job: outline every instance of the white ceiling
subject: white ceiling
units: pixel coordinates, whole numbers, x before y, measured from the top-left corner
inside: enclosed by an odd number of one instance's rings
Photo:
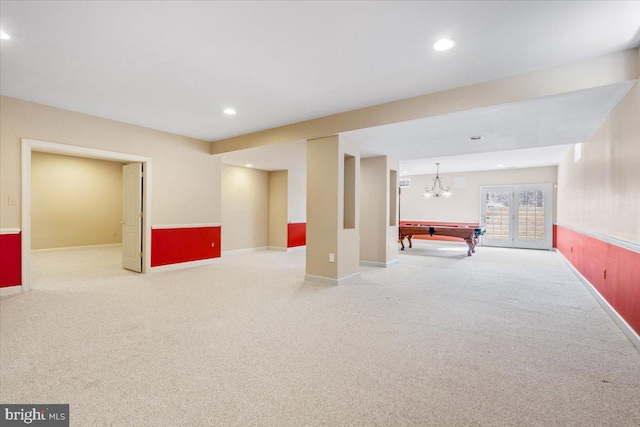
[[[342,133],[346,137],[359,143],[362,157],[385,155],[401,160],[401,170],[413,175],[435,173],[435,162],[441,162],[442,172],[455,172],[518,167],[518,168],[557,165],[565,154],[570,144],[583,142],[594,132],[611,110],[624,96],[635,82],[631,81],[524,101],[364,129]],[[241,166],[249,164],[256,168],[266,170],[305,170],[306,156],[304,140],[292,143],[273,145],[227,153],[221,156],[223,163]],[[478,141],[469,140],[473,135],[482,135],[482,139]]]
[[[342,135],[359,143],[362,157],[386,154],[400,160],[508,150],[576,143],[585,141],[595,130],[612,109],[624,96],[636,81],[632,81],[517,102],[482,108],[347,132]],[[470,136],[482,136],[482,140],[472,141]]]
[[[557,166],[573,145],[557,145],[555,146],[521,149],[505,151],[478,153],[453,156],[448,156],[401,161],[400,175],[420,175],[436,173],[436,162],[440,163],[439,171],[443,174],[474,171],[509,169],[551,166]]]
[[[214,140],[299,121],[534,70],[634,47],[639,44],[640,1],[480,2],[359,2],[59,2],[1,1],[0,6],[0,26],[12,39],[1,41],[0,86],[1,94],[206,140]],[[456,48],[446,52],[435,52],[430,45],[444,35],[457,39]],[[239,113],[233,117],[223,116],[222,109],[233,106]]]
[[[435,162],[441,162],[440,173],[452,173],[474,171],[551,166],[556,166],[566,154],[572,145],[557,145],[553,146],[513,150],[497,152],[488,152],[462,155],[425,158],[402,161],[400,171],[402,175],[412,175],[435,174],[436,170]],[[245,167],[250,164],[252,168],[268,171],[286,170],[299,171],[306,171],[306,141],[299,141],[236,151],[220,155],[224,164]]]

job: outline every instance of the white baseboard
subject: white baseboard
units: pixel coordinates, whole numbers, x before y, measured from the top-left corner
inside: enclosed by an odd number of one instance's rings
[[[397,259],[392,261],[386,262],[381,262],[367,261],[361,260],[360,262],[360,266],[364,266],[381,267],[386,268],[399,264],[399,260]]]
[[[80,246],[66,247],[55,248],[37,249],[32,249],[31,253],[32,252],[39,252],[60,251],[64,251],[82,249],[100,248],[117,247],[121,247],[123,243],[113,243],[111,244],[89,245]]]
[[[214,264],[220,261],[220,258],[209,258],[211,259],[199,260],[195,261],[172,264],[154,267],[150,269],[152,273],[168,271],[179,270],[181,269],[197,267]]]
[[[588,280],[578,271],[560,251],[557,251],[564,261],[592,295],[632,343],[640,353],[640,337],[625,320],[606,300]]]
[[[333,285],[339,285],[344,284],[355,279],[359,278],[360,274],[359,272],[348,276],[338,279],[329,278],[320,276],[305,274],[305,280],[310,281]]]
[[[0,289],[0,297],[4,297],[14,295],[20,294],[22,291],[22,286],[20,285],[14,285],[16,286],[12,286],[1,288]]]
[[[304,251],[306,250],[306,245],[302,245],[304,246],[299,246],[287,248],[287,252],[291,252]]]
[[[267,250],[270,248],[267,246],[263,246],[265,247],[247,248],[234,250],[222,251],[222,255],[230,255],[248,253],[256,252],[261,251]]]

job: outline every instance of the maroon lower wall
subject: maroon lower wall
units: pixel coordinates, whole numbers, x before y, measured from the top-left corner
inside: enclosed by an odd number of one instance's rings
[[[302,246],[306,246],[306,223],[288,223],[288,239],[287,246],[288,248]]]
[[[216,258],[220,257],[221,251],[221,226],[205,226],[203,227],[175,228],[164,228],[152,229],[151,241],[151,267],[174,264]]]
[[[599,293],[636,332],[640,334],[640,253],[598,239],[561,226],[555,225],[555,246],[583,277],[588,280]]]
[[[13,234],[0,234],[0,288],[12,286],[21,285],[21,233],[17,233]]]
[[[220,257],[220,251],[221,243],[219,226],[207,227],[182,228],[168,229],[152,229],[151,266],[157,266],[201,260]],[[21,285],[21,233],[0,234],[0,288]]]

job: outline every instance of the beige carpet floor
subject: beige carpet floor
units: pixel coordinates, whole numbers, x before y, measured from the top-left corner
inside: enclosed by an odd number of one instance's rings
[[[466,245],[446,242],[439,244],[418,242],[415,249],[400,254],[400,264],[389,269],[362,267],[361,278],[347,285],[330,286],[304,281],[304,252],[261,252],[225,256],[212,266],[143,275],[121,270],[118,248],[33,253],[34,291],[0,300],[0,402],[5,403],[69,403],[72,426],[519,426],[640,426],[640,355],[555,252],[480,247],[472,258],[464,256]]]

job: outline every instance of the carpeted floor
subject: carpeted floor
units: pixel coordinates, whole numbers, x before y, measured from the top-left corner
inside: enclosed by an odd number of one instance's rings
[[[555,252],[500,249],[480,247],[472,258],[466,257],[464,243],[417,243],[417,248],[400,253],[400,264],[389,269],[362,267],[360,279],[335,287],[304,281],[304,252],[261,252],[226,256],[211,266],[143,275],[121,270],[118,248],[33,253],[34,291],[0,300],[0,402],[5,403],[70,403],[71,426],[315,426],[640,426],[640,355]]]

